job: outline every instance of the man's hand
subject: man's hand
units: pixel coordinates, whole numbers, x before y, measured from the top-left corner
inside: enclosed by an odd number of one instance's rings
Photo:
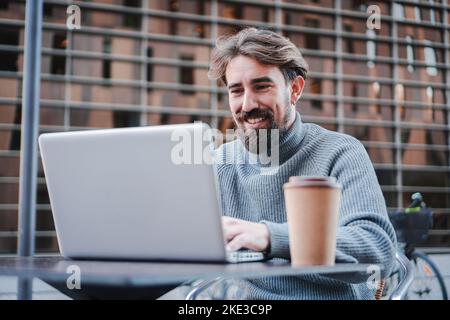
[[[270,234],[266,225],[261,223],[256,223],[234,218],[224,216],[222,218],[222,222],[224,233],[227,243],[227,250],[232,251],[236,251],[242,248],[245,248],[256,251],[267,251],[270,241]]]

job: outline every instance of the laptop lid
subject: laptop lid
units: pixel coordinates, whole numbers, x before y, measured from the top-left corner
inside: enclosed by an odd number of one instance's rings
[[[63,256],[71,258],[87,258],[204,261],[226,261],[226,256],[222,231],[220,206],[218,200],[213,165],[203,162],[199,164],[180,163],[180,156],[186,160],[189,155],[194,162],[194,148],[205,150],[210,147],[209,141],[201,140],[201,146],[195,145],[194,136],[202,135],[209,127],[203,123],[190,124],[41,134],[39,143],[60,250]],[[190,136],[191,140],[190,150],[182,150],[181,143],[186,143]]]

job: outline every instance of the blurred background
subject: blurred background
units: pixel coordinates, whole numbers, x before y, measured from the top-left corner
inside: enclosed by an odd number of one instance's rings
[[[305,91],[297,106],[305,122],[313,122],[331,130],[347,133],[361,140],[371,157],[389,210],[409,205],[411,192],[421,192],[434,213],[434,226],[424,246],[428,252],[450,253],[449,120],[450,79],[449,42],[450,0],[393,1],[335,0],[284,1],[278,0],[217,1],[183,0],[106,0],[66,1],[46,0],[44,6],[44,21],[42,41],[40,132],[47,132],[182,123],[202,120],[223,131],[233,127],[228,108],[227,92],[220,83],[208,81],[207,74],[209,56],[217,36],[235,32],[246,26],[271,28],[290,38],[301,50],[311,69]],[[0,254],[15,254],[17,250],[19,167],[25,1],[15,0],[0,0]],[[36,253],[56,253],[58,249],[42,166],[39,159],[37,199]],[[71,31],[66,28],[66,9],[71,3],[81,7],[81,29]],[[377,5],[382,13],[380,29],[371,30],[366,27],[368,5]]]

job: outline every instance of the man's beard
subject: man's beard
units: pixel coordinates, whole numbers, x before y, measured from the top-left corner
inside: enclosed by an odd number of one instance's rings
[[[233,120],[237,128],[236,134],[241,141],[242,141],[249,152],[257,154],[264,154],[270,157],[272,152],[272,147],[279,147],[279,139],[281,139],[288,129],[288,125],[290,118],[290,109],[291,107],[287,101],[285,105],[284,116],[280,124],[276,122],[272,109],[255,108],[248,112],[242,111],[234,115]],[[246,129],[245,124],[248,119],[256,119],[261,118],[268,123],[264,128]],[[278,135],[273,135],[274,131],[271,130],[277,130]],[[277,141],[272,141],[272,138],[276,139]]]

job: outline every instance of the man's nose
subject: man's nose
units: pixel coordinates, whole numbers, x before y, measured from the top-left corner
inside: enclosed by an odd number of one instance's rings
[[[248,112],[258,107],[258,106],[255,95],[254,95],[250,92],[246,92],[244,95],[244,97],[242,107],[242,111]]]

